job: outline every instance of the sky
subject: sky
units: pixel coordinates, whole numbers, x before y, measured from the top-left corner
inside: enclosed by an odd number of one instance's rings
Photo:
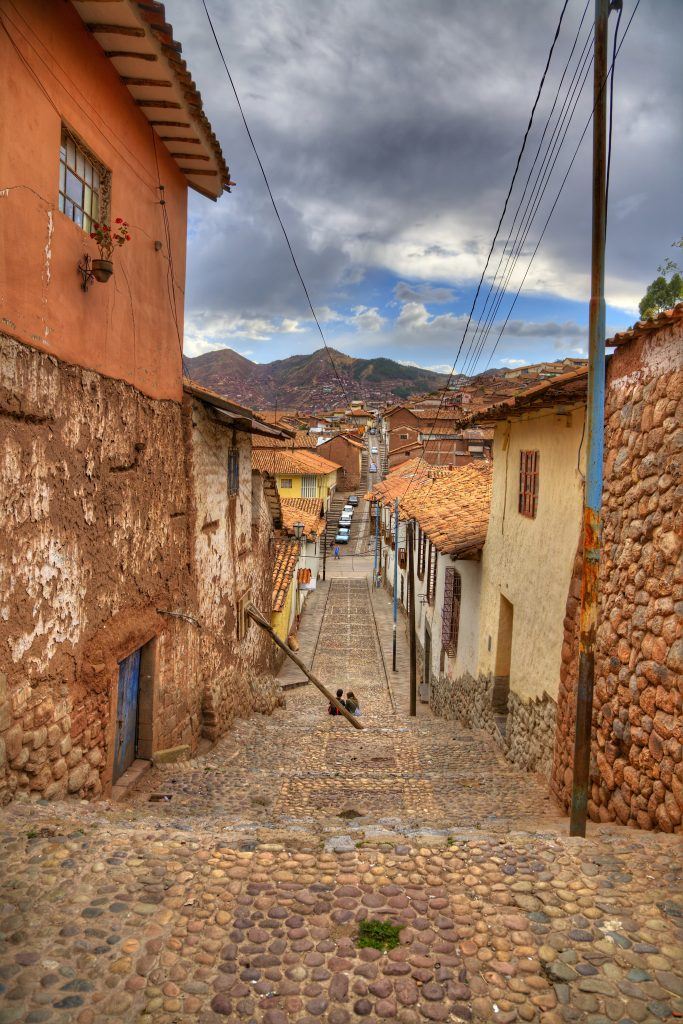
[[[350,0],[207,0],[217,33],[328,344],[355,357],[384,356],[425,367],[468,372],[586,354],[590,259],[591,133],[589,128],[533,261],[531,257],[592,108],[592,72],[580,93],[562,148],[555,144],[544,164],[545,146],[561,135],[555,131],[578,59],[588,38],[594,0],[570,0],[490,270],[510,268],[497,307],[484,306],[492,274],[485,282],[473,317],[483,328],[461,339],[501,211],[562,7],[562,0]],[[166,11],[238,187],[215,203],[190,193],[185,348],[191,357],[226,345],[258,363],[318,349],[322,344],[261,177],[200,0],[166,0]],[[606,273],[608,334],[635,322],[640,298],[662,262],[681,253],[671,244],[683,235],[681,197],[683,77],[680,73],[680,0],[641,0],[616,62]],[[525,238],[517,234],[530,198],[540,195],[535,178],[542,166],[553,170]],[[524,243],[514,265],[501,249],[510,231]],[[578,30],[578,41],[553,112],[552,106]],[[636,0],[624,0],[622,36]]]

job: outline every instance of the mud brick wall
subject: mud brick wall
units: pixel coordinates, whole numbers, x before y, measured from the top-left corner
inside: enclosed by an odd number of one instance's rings
[[[249,591],[254,604],[270,618],[274,551],[272,522],[260,475],[252,474],[250,436],[235,430],[216,420],[211,407],[197,401],[186,401],[190,432],[194,533],[194,553],[197,581],[198,614],[200,619],[198,684],[201,692],[203,735],[213,740],[227,730],[234,719],[254,711],[271,711],[277,694],[268,683],[268,676],[278,664],[277,649],[268,636],[254,624],[250,624],[244,637],[238,636],[237,601]],[[239,488],[237,494],[229,495],[227,474],[228,454],[231,447],[237,448],[239,455]]]
[[[187,622],[159,614],[157,609],[197,612],[190,573],[191,553],[181,406],[174,402],[150,400],[130,386],[61,362],[0,333],[0,512],[3,528],[0,532],[0,797],[4,802],[20,789],[36,796],[97,795],[111,780],[119,660],[141,645],[153,641],[156,695],[153,742],[156,749],[190,742],[199,733],[200,699],[195,686],[197,659],[196,627]]]
[[[679,325],[646,334],[617,349],[609,363],[607,375],[604,490],[603,495],[603,557],[601,565],[601,624],[598,636],[594,708],[595,754],[589,810],[592,820],[615,821],[648,829],[680,832],[683,809],[683,781],[681,700],[683,684],[683,575],[681,571],[683,414],[683,331]]]

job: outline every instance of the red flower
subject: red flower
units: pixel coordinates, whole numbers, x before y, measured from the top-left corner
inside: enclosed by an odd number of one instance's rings
[[[97,229],[99,229],[99,224],[97,222],[93,222],[93,226]]]
[[[96,234],[93,232],[90,233],[90,238],[93,239],[96,237]]]
[[[118,224],[122,224],[123,223],[123,219],[119,217],[117,217],[115,222]]]
[[[126,240],[131,240],[131,236],[129,235],[127,235],[125,236]]]

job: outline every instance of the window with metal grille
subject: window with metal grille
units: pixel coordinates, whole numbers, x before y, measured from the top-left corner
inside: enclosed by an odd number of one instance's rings
[[[518,509],[520,514],[533,519],[537,512],[539,476],[539,460],[540,454],[538,450],[526,450],[520,452],[520,473]]]
[[[239,491],[239,451],[237,447],[231,447],[228,452],[227,471],[228,495],[236,495]]]
[[[424,580],[425,568],[425,560],[427,539],[420,526],[418,529],[418,541],[417,564],[417,575],[420,580]]]
[[[92,157],[67,129],[62,128],[60,151],[59,186],[59,210],[80,226],[89,234],[95,222],[108,220],[107,200],[109,189],[110,173]]]
[[[445,573],[444,601],[442,612],[442,648],[449,657],[453,657],[457,653],[461,594],[461,576],[455,568],[446,568]]]
[[[429,545],[427,559],[427,575],[426,598],[427,603],[431,605],[435,602],[438,562],[438,552],[435,546],[429,540]]]
[[[281,478],[280,483],[280,489],[291,489],[293,485],[292,478]]]

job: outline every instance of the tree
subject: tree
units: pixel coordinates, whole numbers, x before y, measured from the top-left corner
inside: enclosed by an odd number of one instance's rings
[[[651,319],[664,310],[671,308],[683,299],[683,279],[680,272],[680,267],[668,257],[658,268],[659,276],[649,285],[645,294],[639,305],[639,311],[642,319]],[[683,238],[676,242],[672,243],[672,247],[683,248]]]

